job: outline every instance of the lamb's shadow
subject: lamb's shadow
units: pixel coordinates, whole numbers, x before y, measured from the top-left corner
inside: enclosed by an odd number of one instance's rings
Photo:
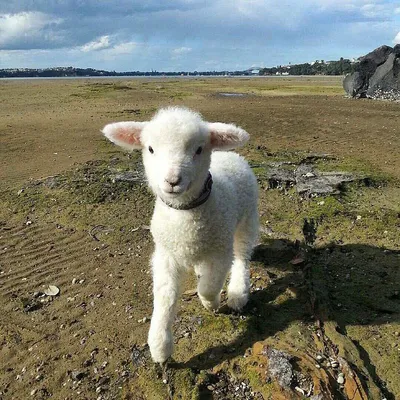
[[[264,289],[252,292],[247,306],[242,314],[247,320],[247,329],[232,342],[217,345],[193,357],[185,363],[176,364],[175,368],[191,368],[197,370],[209,369],[224,361],[229,360],[241,355],[256,342],[263,340],[285,329],[294,321],[310,321],[314,318],[308,290],[312,286],[321,293],[330,310],[329,318],[336,320],[344,332],[349,325],[379,325],[400,320],[400,270],[399,266],[400,252],[360,244],[340,245],[334,244],[310,252],[306,264],[299,266],[292,266],[289,262],[295,253],[297,245],[288,241],[271,240],[255,255],[255,267],[264,268],[268,274],[270,270],[280,270],[284,273]],[[221,312],[229,312],[225,307]],[[295,294],[289,297],[288,292]]]

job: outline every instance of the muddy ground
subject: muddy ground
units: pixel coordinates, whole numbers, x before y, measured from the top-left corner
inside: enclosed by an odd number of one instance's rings
[[[123,79],[41,80],[0,81],[0,399],[297,399],[400,399],[400,145],[399,103],[347,99],[343,95],[340,78]],[[184,105],[195,108],[211,121],[234,122],[250,132],[251,142],[239,152],[248,158],[260,183],[261,242],[255,252],[251,266],[252,291],[249,304],[240,315],[231,313],[224,304],[216,316],[203,309],[194,292],[195,281],[189,278],[174,328],[176,341],[174,359],[164,371],[150,363],[146,340],[152,308],[151,279],[148,262],[153,246],[148,228],[154,200],[144,184],[139,153],[125,154],[103,139],[98,130],[110,121],[149,119],[159,106]],[[341,185],[338,194],[316,197],[299,194],[293,184],[271,182],[271,168],[292,169],[309,164],[319,173],[338,171],[352,174],[354,181]],[[61,291],[56,297],[43,294],[47,285],[56,285]]]

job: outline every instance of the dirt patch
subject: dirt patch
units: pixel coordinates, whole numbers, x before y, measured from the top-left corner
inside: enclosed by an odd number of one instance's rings
[[[340,80],[224,79],[100,81],[42,81],[0,82],[1,147],[0,254],[0,294],[2,306],[0,317],[1,398],[125,398],[129,399],[204,398],[226,399],[349,398],[398,398],[400,389],[397,377],[400,366],[400,283],[399,266],[400,202],[397,113],[399,105],[348,100],[334,94]],[[145,185],[139,153],[123,154],[104,141],[98,131],[110,118],[147,120],[159,105],[184,104],[200,110],[207,119],[238,123],[252,134],[252,142],[240,151],[250,160],[260,185],[261,246],[256,250],[251,266],[251,300],[242,315],[232,314],[226,306],[225,292],[220,313],[215,315],[202,308],[193,289],[196,283],[189,279],[174,326],[175,344],[174,358],[166,370],[157,369],[150,360],[146,341],[152,307],[149,261],[153,246],[149,229],[153,199]],[[272,165],[289,166],[289,171],[306,159],[320,172],[338,171],[369,178],[367,182],[349,182],[340,194],[314,198],[299,196],[293,186],[270,188],[268,173]],[[270,369],[271,351],[287,355],[292,377],[283,387]],[[53,284],[61,290],[57,296],[43,296],[44,288]],[[258,94],[235,98],[214,96],[221,92]],[[314,153],[328,153],[333,157],[313,158]],[[73,93],[86,93],[92,96],[84,99]],[[129,89],[114,89],[115,84]]]

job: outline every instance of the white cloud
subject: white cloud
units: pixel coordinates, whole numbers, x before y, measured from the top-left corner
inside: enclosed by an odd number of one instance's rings
[[[132,53],[137,47],[139,45],[135,42],[131,41],[132,42],[124,42],[116,45],[110,49],[110,52],[115,55],[124,54],[128,54]]]
[[[372,18],[381,17],[385,18],[389,17],[392,11],[392,9],[391,5],[387,4],[381,4],[369,3],[371,4],[366,4],[362,6],[360,10],[362,15],[368,18]]]
[[[394,39],[393,42],[395,44],[400,44],[400,30]]]
[[[108,34],[104,36],[102,36],[91,42],[87,43],[84,45],[80,47],[81,51],[86,52],[96,51],[105,49],[110,47],[111,46]]]
[[[0,14],[0,45],[4,46],[16,41],[33,39],[31,37],[39,36],[44,28],[54,25],[60,24],[63,20],[41,12],[21,12],[14,14]]]
[[[136,49],[138,45],[136,42],[131,41],[127,42],[123,42],[114,44],[115,38],[113,39],[108,35],[104,35],[78,48],[83,52],[89,53],[94,51],[99,52],[106,56],[111,55],[113,56],[132,53]]]
[[[192,51],[192,48],[188,47],[180,47],[172,50],[172,53],[175,55],[179,55],[186,54]]]
[[[400,7],[396,8],[395,7],[394,13],[396,14],[400,14]]]

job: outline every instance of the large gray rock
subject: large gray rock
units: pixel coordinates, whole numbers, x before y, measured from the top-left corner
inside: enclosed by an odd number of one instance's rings
[[[382,46],[369,53],[365,56],[360,58],[359,63],[355,72],[346,76],[343,82],[343,86],[347,94],[352,97],[388,98],[386,99],[400,100],[400,78],[399,74],[400,68],[400,45],[396,45],[394,48],[387,46]]]
[[[373,76],[370,78],[367,92],[367,96],[371,97],[380,96],[384,96],[384,92],[393,93],[397,92],[400,95],[400,81],[399,77],[400,67],[400,57],[395,54],[396,53],[391,53],[385,63],[379,66]]]
[[[351,74],[346,75],[343,82],[343,86],[347,94],[351,96],[351,97],[355,97],[364,91],[365,92],[365,77],[358,71]]]
[[[375,71],[377,67],[385,62],[390,54],[393,52],[393,48],[389,46],[383,45],[374,50],[366,55],[360,58],[359,71],[363,73],[368,73],[372,75]]]

